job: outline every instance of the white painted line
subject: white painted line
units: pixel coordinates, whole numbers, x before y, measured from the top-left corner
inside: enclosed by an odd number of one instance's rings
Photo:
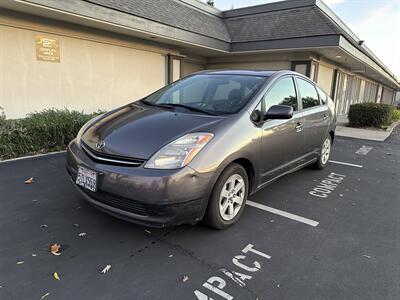
[[[329,160],[329,162],[337,164],[345,165],[359,168],[363,168],[363,166],[361,165],[354,164],[343,162],[331,160]]]
[[[266,206],[262,204],[247,200],[246,204],[259,209],[275,214],[291,219],[297,221],[314,227],[318,226],[319,222],[309,219],[293,214],[280,210],[270,207]]]
[[[22,160],[27,159],[36,158],[40,157],[53,155],[57,154],[64,153],[67,151],[65,150],[61,151],[47,153],[34,155],[21,157],[10,159],[4,160],[0,160],[0,164],[10,162]]]

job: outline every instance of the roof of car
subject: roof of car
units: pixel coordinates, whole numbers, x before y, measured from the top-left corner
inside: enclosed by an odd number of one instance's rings
[[[261,70],[249,70],[229,69],[225,69],[221,70],[209,70],[201,71],[195,74],[203,74],[224,75],[242,75],[259,76],[268,77],[278,72],[282,72],[293,73],[290,71],[281,71]]]

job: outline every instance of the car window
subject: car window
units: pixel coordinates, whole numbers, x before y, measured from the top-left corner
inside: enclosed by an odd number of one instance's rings
[[[320,97],[321,102],[324,104],[326,104],[328,97],[326,93],[321,89],[317,86],[316,86],[318,93]]]
[[[167,86],[147,97],[142,100],[154,105],[171,104],[186,106],[199,110],[215,114],[230,114],[238,112],[253,96],[261,87],[268,77],[264,76],[240,75],[221,75],[199,74],[185,78]]]
[[[298,110],[298,104],[297,99],[296,92],[293,80],[291,77],[285,77],[287,78],[280,79],[268,92],[264,97],[265,112],[266,110],[267,112],[269,108],[274,105],[285,105],[292,106],[294,111]]]
[[[222,84],[218,85],[214,95],[214,97],[217,101],[218,100],[228,99],[230,92],[233,90],[241,89],[241,87],[240,83],[234,80],[228,80],[230,81],[225,84]]]
[[[320,105],[320,103],[317,92],[314,86],[310,83],[300,78],[297,78],[297,81],[299,90],[301,97],[303,110],[304,109]]]

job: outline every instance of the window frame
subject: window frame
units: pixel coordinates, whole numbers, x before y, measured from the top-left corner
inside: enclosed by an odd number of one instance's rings
[[[294,75],[297,92],[299,96],[298,97],[299,107],[299,111],[303,111],[302,112],[317,108],[322,106],[323,105],[319,94],[317,88],[316,90],[316,85],[312,80],[307,77],[300,76],[298,75]],[[317,95],[319,103],[319,105],[306,108],[303,108],[303,104],[301,92],[299,87],[298,80],[303,80],[307,82],[312,85]]]

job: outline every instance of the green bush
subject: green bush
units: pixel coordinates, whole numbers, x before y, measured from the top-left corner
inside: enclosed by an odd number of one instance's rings
[[[348,114],[349,122],[350,127],[374,127],[381,128],[389,125],[392,121],[392,111],[396,109],[392,106],[387,104],[371,103],[362,103],[358,104],[350,105],[349,116]]]
[[[392,109],[391,113],[391,117],[392,121],[400,121],[400,108],[396,108],[398,109]]]
[[[6,120],[4,114],[0,118],[0,159],[6,159],[38,153],[43,153],[65,149],[69,142],[74,139],[82,125],[101,112],[90,114],[85,114],[76,111],[49,109],[40,112],[29,114],[26,118],[13,120]]]

